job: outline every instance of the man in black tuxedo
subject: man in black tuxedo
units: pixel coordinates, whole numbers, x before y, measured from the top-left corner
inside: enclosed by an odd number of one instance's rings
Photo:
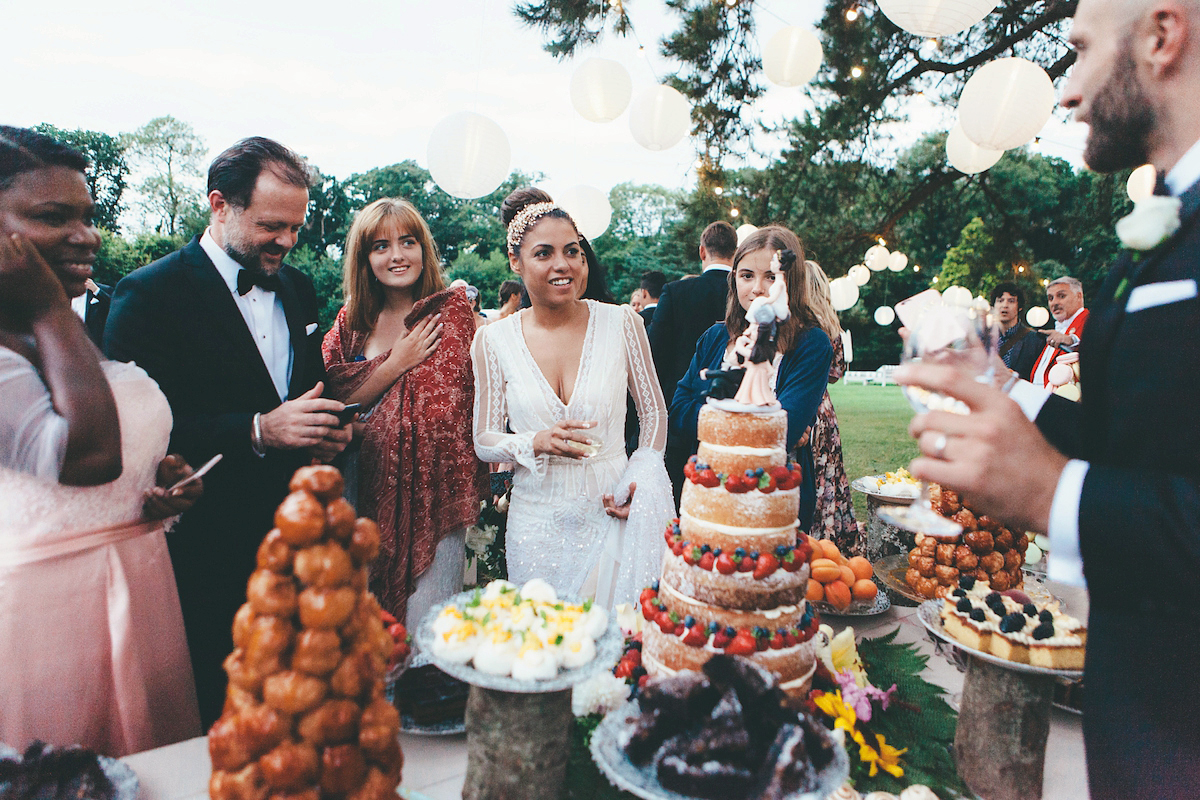
[[[239,142],[214,159],[208,174],[209,228],[182,249],[126,276],[116,287],[105,335],[105,351],[110,358],[137,362],[156,380],[170,402],[174,419],[171,447],[197,466],[219,452],[225,459],[205,479],[205,493],[168,537],[193,664],[203,723],[207,726],[220,714],[226,687],[221,662],[232,650],[231,625],[235,611],[246,598],[247,581],[256,564],[256,548],[273,525],[273,511],[286,494],[291,473],[314,459],[328,460],[344,448],[351,435],[334,414],[345,408],[341,402],[321,398],[324,374],[314,286],[305,275],[282,262],[295,243],[307,209],[309,172],[293,152],[270,139],[250,138]]]
[[[71,308],[83,321],[91,339],[98,347],[102,345],[104,329],[109,311],[112,292],[112,287],[104,284],[97,284],[89,278],[86,283],[86,289],[85,293],[71,300]]]
[[[731,264],[738,244],[736,230],[728,223],[719,221],[710,224],[702,233],[699,254],[703,267],[702,275],[668,283],[663,288],[648,334],[656,369],[665,400],[670,407],[678,382],[685,375],[694,355],[697,341],[708,328],[725,319]],[[665,463],[673,485],[677,506],[682,492],[684,465],[693,452],[694,442],[681,440],[668,433],[665,457]]]
[[[910,427],[924,455],[911,463],[914,475],[962,490],[980,510],[1020,528],[1049,533],[1051,578],[1068,578],[1080,555],[1090,597],[1083,720],[1090,791],[1093,798],[1200,798],[1200,427],[1196,417],[1200,402],[1200,119],[1194,99],[1200,94],[1200,7],[1189,0],[1079,0],[1070,39],[1078,56],[1061,102],[1091,127],[1083,159],[1094,169],[1109,172],[1153,162],[1164,194],[1141,202],[1117,229],[1128,249],[1115,263],[1096,297],[1079,346],[1083,399],[1074,404],[1025,382],[1014,382],[1010,397],[945,368],[922,366],[897,372],[897,380],[947,392],[964,400],[973,412],[965,416],[936,412],[917,416]]]

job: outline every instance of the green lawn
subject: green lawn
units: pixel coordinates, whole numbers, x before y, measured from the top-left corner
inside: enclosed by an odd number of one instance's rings
[[[847,477],[851,480],[866,475],[872,475],[906,466],[918,453],[915,441],[907,434],[907,426],[914,413],[897,386],[847,385],[839,381],[828,388],[837,415],[843,446],[843,455]],[[865,496],[855,491],[855,517],[862,523],[867,519]]]

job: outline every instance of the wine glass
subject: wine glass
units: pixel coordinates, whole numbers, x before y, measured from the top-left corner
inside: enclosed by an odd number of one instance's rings
[[[992,383],[998,339],[997,323],[991,306],[979,297],[965,303],[957,303],[944,297],[927,304],[910,330],[902,355],[902,363],[930,363],[948,365],[981,383]],[[886,506],[879,509],[879,516],[891,525],[938,538],[954,538],[961,534],[962,526],[932,510],[927,482],[921,481],[919,495],[910,506]],[[917,386],[903,385],[902,390],[911,405],[919,412],[938,410],[962,414],[970,413],[968,408],[961,400]]]

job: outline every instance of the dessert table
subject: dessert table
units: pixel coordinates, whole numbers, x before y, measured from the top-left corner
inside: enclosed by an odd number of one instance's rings
[[[140,778],[139,800],[206,800],[210,767],[205,738],[198,738],[123,758]],[[461,797],[467,763],[467,736],[425,737],[402,734],[400,738],[405,757],[402,796],[410,800],[448,800]],[[1046,749],[1042,796],[1047,800],[1087,800],[1087,787],[1081,717],[1056,707],[1051,711],[1049,736]],[[943,686],[956,701],[963,690],[963,674],[936,652],[916,614],[917,608],[895,606],[874,617],[853,618],[831,617],[827,620],[837,631],[853,623],[857,637],[877,637],[899,627],[898,642],[917,642],[922,653],[931,656],[924,676],[933,683]],[[1064,601],[1069,614],[1086,619],[1086,592],[1050,582],[1050,590]]]

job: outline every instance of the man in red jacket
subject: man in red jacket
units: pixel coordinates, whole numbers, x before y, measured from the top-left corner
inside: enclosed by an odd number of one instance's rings
[[[1046,332],[1046,344],[1029,378],[1035,386],[1049,387],[1047,374],[1057,358],[1065,352],[1075,352],[1089,312],[1084,308],[1082,285],[1076,278],[1062,277],[1050,282],[1047,287],[1048,305],[1055,322],[1054,330]]]

